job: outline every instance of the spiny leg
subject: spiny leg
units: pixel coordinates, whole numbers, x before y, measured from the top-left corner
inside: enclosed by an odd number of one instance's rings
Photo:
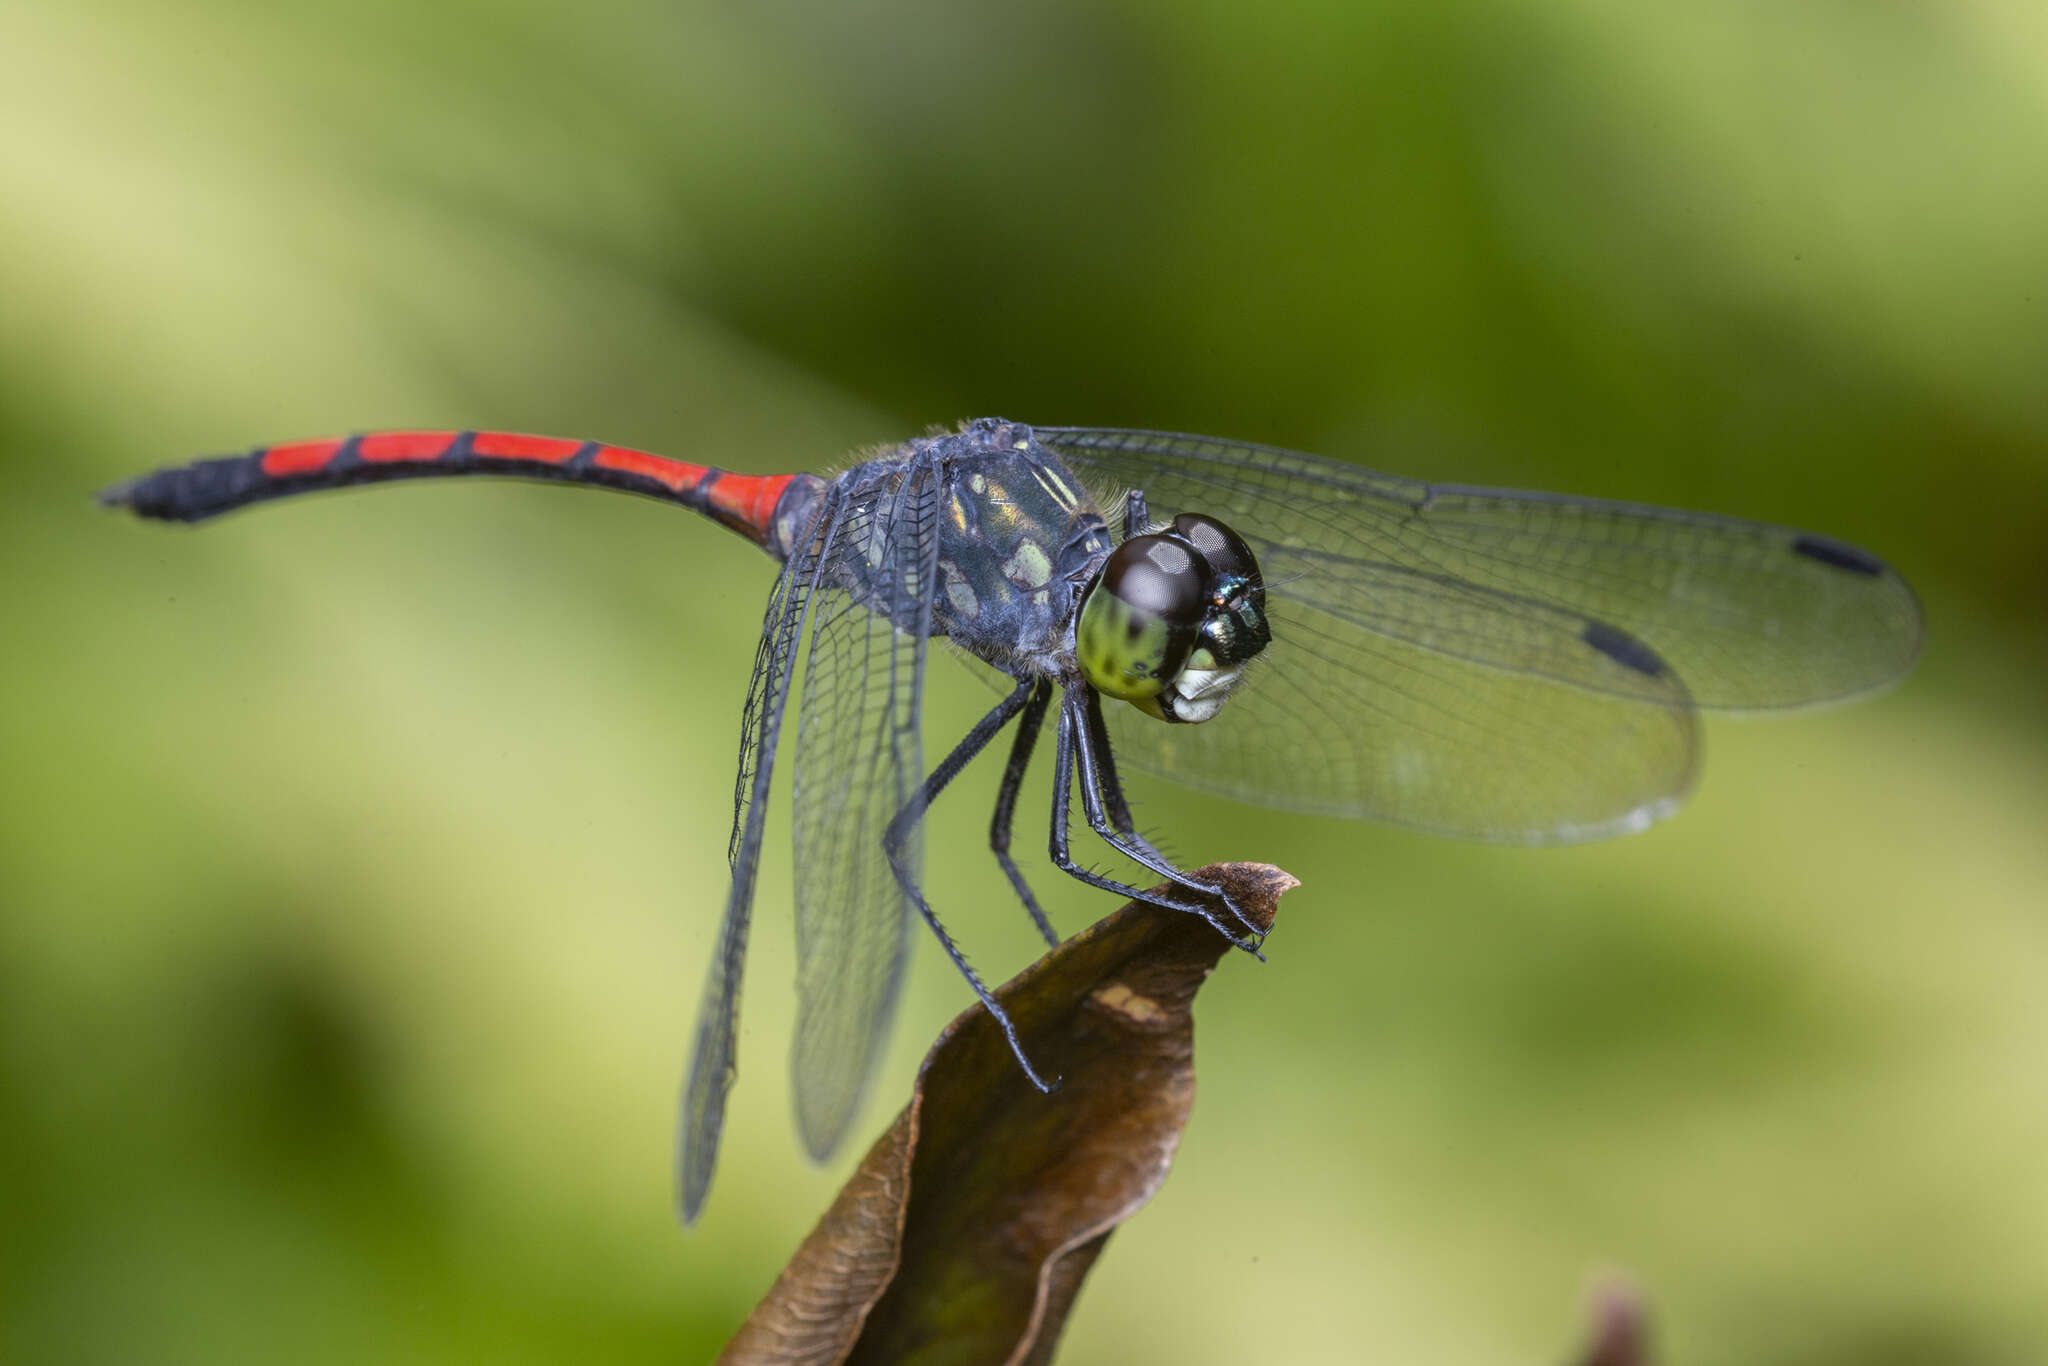
[[[1217,897],[1257,944],[1263,936],[1223,888],[1203,882],[1184,873],[1147,841],[1133,832],[1129,809],[1117,780],[1098,693],[1088,688],[1078,708],[1080,714],[1076,736],[1084,811],[1092,830],[1116,851],[1176,885],[1206,897]],[[1106,806],[1119,811],[1120,819],[1113,823],[1107,816]],[[1074,710],[1075,704],[1070,698],[1066,707]]]
[[[1052,821],[1049,841],[1051,859],[1060,870],[1091,886],[1140,901],[1200,916],[1235,946],[1261,958],[1256,943],[1241,939],[1208,904],[1154,891],[1143,890],[1078,865],[1070,855],[1068,826],[1070,790],[1076,771],[1077,731],[1081,727],[1073,707],[1062,705],[1056,725],[1056,749]],[[1092,828],[1117,848],[1106,819],[1102,816],[1099,798],[1087,777],[1083,780],[1083,804]],[[1225,898],[1225,903],[1240,920],[1244,917]]]
[[[1013,1021],[966,959],[929,904],[902,857],[903,842],[935,798],[959,772],[1026,705],[1038,682],[1025,679],[968,732],[892,819],[883,836],[883,846],[898,885],[914,905],[951,960],[1002,1031],[1024,1073],[1039,1090],[1050,1093],[1058,1082],[1042,1078],[1027,1057]]]
[[[1105,721],[1101,694],[1091,689],[1086,695],[1085,710],[1086,736],[1082,752],[1084,761],[1092,753],[1096,763],[1099,790],[1107,817],[1119,834],[1160,864],[1173,867],[1172,860],[1136,829],[1133,817],[1121,783]],[[1184,885],[1194,887],[1207,886],[1174,874],[1163,874]],[[1146,861],[1144,865],[1158,872],[1159,865]],[[1213,889],[1212,894],[1228,897],[1219,889]]]
[[[1104,719],[1100,693],[1090,688],[1086,696],[1087,743],[1095,753],[1101,778],[1100,790],[1110,822],[1121,833],[1157,855],[1157,851],[1136,832],[1131,812],[1119,779]]]
[[[989,834],[990,848],[1047,943],[1056,947],[1060,942],[1060,937],[1040,907],[1009,851],[1016,800],[1040,731],[1053,688],[1050,679],[1040,679],[1035,684],[1020,717],[1011,752],[997,797]]]
[[[1114,829],[1147,857],[1135,861],[1181,885],[1213,890],[1215,895],[1223,895],[1220,889],[1210,889],[1175,872],[1161,872],[1162,868],[1175,867],[1170,859],[1136,829],[1134,819],[1120,780],[1106,726],[1101,694],[1090,688],[1086,694],[1084,718],[1086,729],[1080,748],[1084,775],[1090,756],[1095,760],[1096,780],[1090,784],[1100,794],[1103,810]]]
[[[1086,693],[1084,721],[1086,727],[1079,751],[1084,781],[1100,793],[1103,811],[1118,834],[1129,843],[1129,848],[1096,827],[1108,843],[1140,864],[1182,886],[1219,897],[1236,918],[1262,943],[1264,935],[1246,918],[1224,889],[1200,882],[1179,872],[1174,862],[1135,828],[1134,820],[1119,777],[1105,721],[1101,694],[1091,689]],[[1095,782],[1086,782],[1091,757],[1095,767]]]

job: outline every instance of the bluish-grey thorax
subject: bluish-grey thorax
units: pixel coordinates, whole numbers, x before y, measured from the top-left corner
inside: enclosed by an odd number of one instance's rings
[[[926,451],[942,458],[945,489],[941,503],[933,629],[999,666],[1046,656],[1060,648],[1083,592],[1113,548],[1105,520],[1084,485],[1038,442],[1027,425],[983,418],[954,435],[934,438]]]
[[[1212,517],[1188,512],[1115,544],[1088,489],[1024,424],[980,418],[956,433],[924,438],[842,475],[849,506],[858,508],[856,592],[906,627],[928,601],[930,635],[943,636],[1014,676],[1079,674],[1093,688],[1168,722],[1203,722],[1215,716],[1270,638],[1263,583],[1253,552],[1235,532]],[[917,568],[897,558],[908,544],[930,545],[935,531],[932,592],[900,593],[894,585],[920,576]]]

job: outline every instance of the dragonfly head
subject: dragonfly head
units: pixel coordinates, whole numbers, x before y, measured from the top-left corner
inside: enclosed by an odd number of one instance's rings
[[[1129,701],[1146,713],[1170,722],[1202,722],[1214,717],[1242,677],[1246,664],[1270,642],[1264,587],[1255,558],[1246,543],[1221,521],[1195,514],[1182,514],[1161,531],[1129,537],[1109,555],[1083,602],[1076,630],[1077,659],[1086,681],[1105,695]]]

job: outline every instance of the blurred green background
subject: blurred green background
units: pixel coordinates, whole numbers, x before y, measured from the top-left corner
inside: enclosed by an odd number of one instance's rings
[[[1265,967],[1229,961],[1199,1002],[1201,1094],[1173,1181],[1116,1240],[1082,1299],[1063,1361],[1537,1363],[1565,1353],[1591,1275],[1623,1267],[1649,1290],[1672,1363],[2023,1363],[2048,1354],[2048,716],[2048,9],[2031,0],[1803,4],[1502,0],[1425,5],[280,3],[19,0],[0,9],[0,562],[6,563],[0,738],[0,1355],[20,1363],[698,1361],[764,1290],[857,1154],[815,1170],[792,1137],[782,1060],[791,1016],[787,843],[770,846],[729,1146],[706,1220],[686,1236],[669,1215],[673,1099],[719,903],[738,714],[770,566],[738,539],[658,504],[497,483],[419,485],[278,505],[190,535],[101,513],[91,490],[153,464],[367,426],[488,426],[599,438],[747,470],[829,467],[855,448],[968,416],[1169,427],[1279,442],[1413,474],[1677,503],[1813,527],[1878,548],[1924,592],[1930,650],[1905,688],[1849,709],[1709,728],[1706,778],[1685,816],[1637,839],[1561,852],[1490,849],[1141,789],[1184,857],[1270,859],[1300,875]],[[935,816],[930,881],[978,965],[1007,977],[1035,943],[981,844],[995,765],[982,763]],[[924,942],[890,1065],[853,1148],[886,1124],[927,1041],[968,997]],[[933,734],[958,730],[988,694],[958,669],[935,673]],[[1073,930],[1110,904],[1031,862],[1055,918]]]

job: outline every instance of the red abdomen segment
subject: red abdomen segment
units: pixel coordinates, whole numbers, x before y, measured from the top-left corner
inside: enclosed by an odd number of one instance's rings
[[[158,520],[198,522],[255,502],[302,492],[413,477],[495,475],[615,488],[685,505],[750,538],[780,558],[787,556],[788,516],[778,530],[777,509],[796,482],[807,502],[816,478],[796,475],[748,476],[602,443],[489,431],[399,431],[261,447],[240,456],[203,460],[157,471],[101,492],[100,500]]]

